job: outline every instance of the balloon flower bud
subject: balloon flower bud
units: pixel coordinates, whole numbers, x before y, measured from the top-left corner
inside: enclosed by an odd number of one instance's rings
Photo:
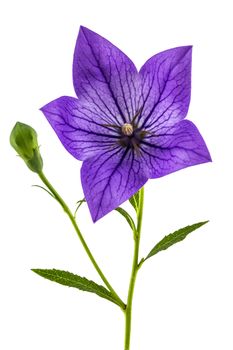
[[[10,136],[10,140],[11,146],[15,149],[19,156],[23,159],[30,170],[37,173],[41,172],[43,167],[43,162],[39,150],[37,139],[37,133],[33,128],[28,125],[18,122],[17,122],[12,131]]]

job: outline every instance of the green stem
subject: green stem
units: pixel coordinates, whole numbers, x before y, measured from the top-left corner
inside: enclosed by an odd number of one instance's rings
[[[125,310],[125,306],[126,307],[124,303],[115,291],[107,279],[98,265],[91,252],[79,228],[71,211],[65,202],[61,197],[42,172],[38,173],[38,174],[40,178],[53,195],[57,201],[58,201],[65,212],[68,216],[80,240],[82,245],[91,261],[94,267],[104,283],[109,290],[113,295],[122,309]]]
[[[144,188],[142,188],[139,193],[139,206],[137,216],[137,229],[134,235],[134,252],[132,268],[131,276],[129,285],[127,303],[125,313],[125,345],[124,350],[129,350],[130,348],[131,323],[132,313],[132,304],[135,284],[138,270],[139,270],[139,263],[138,259],[139,255],[139,248],[141,231],[142,221],[143,210],[144,198]]]

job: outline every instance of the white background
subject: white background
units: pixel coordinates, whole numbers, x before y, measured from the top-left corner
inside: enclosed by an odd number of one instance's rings
[[[233,54],[231,1],[121,1],[47,1],[1,1],[0,17],[0,155],[1,159],[0,186],[1,205],[0,236],[0,271],[1,285],[0,311],[1,327],[0,348],[4,350],[79,349],[123,350],[124,316],[115,305],[92,295],[52,283],[32,273],[29,268],[57,268],[71,271],[101,283],[85,254],[69,222],[58,205],[45,192],[30,186],[41,183],[36,175],[30,172],[10,147],[8,140],[11,129],[18,120],[32,125],[38,131],[45,173],[74,210],[76,200],[83,198],[79,172],[81,164],[65,151],[39,109],[44,104],[62,95],[75,96],[72,83],[72,57],[79,26],[84,25],[107,38],[125,52],[139,68],[150,56],[165,49],[181,45],[193,44],[192,97],[188,117],[197,125],[209,148],[214,162],[183,170],[160,179],[152,180],[146,185],[144,221],[140,256],[145,255],[163,236],[183,226],[208,219],[210,223],[192,234],[187,240],[159,254],[145,264],[139,274],[135,293],[133,317],[132,350],[197,350],[232,350],[233,293],[232,282],[233,274],[232,189],[232,138]],[[80,226],[100,265],[122,297],[126,298],[132,255],[132,237],[125,222],[114,212],[93,225],[87,209],[84,205],[79,214]]]

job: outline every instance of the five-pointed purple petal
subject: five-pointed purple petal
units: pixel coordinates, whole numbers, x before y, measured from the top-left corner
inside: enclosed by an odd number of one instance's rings
[[[187,167],[211,161],[210,155],[203,139],[198,130],[192,122],[184,120],[189,106],[191,86],[191,47],[187,46],[168,50],[154,56],[146,62],[138,73],[133,63],[126,55],[104,38],[86,28],[81,26],[74,53],[73,72],[74,86],[78,99],[70,97],[62,97],[49,103],[41,109],[67,150],[76,158],[84,161],[81,171],[82,184],[84,193],[94,222],[102,217],[125,201],[141,188],[149,178],[157,178]]]
[[[67,150],[76,158],[80,160],[84,160],[94,156],[100,152],[102,152],[114,146],[118,137],[115,129],[104,126],[107,122],[104,117],[100,116],[94,109],[92,104],[81,103],[78,99],[71,97],[63,96],[49,103],[40,109],[45,115],[61,141]]]
[[[150,135],[144,138],[141,145],[144,170],[148,178],[157,178],[187,167],[207,162],[211,160],[211,158],[208,150],[201,135],[196,127],[191,121],[184,120],[165,130],[167,131],[164,135],[163,132],[156,134],[156,136]]]
[[[145,184],[148,178],[144,172],[143,165],[135,156],[133,152],[126,148],[115,147],[114,149],[109,149],[108,151],[102,152],[98,155],[85,161],[84,162],[81,169],[81,177],[84,194],[94,221],[102,217],[128,199]]]
[[[118,48],[102,37],[86,28],[81,27],[78,37],[74,54],[73,69],[73,80],[76,93],[80,100],[92,104],[96,111],[99,115],[109,119],[109,123],[117,123],[120,125],[123,123],[129,122],[131,117],[135,114],[138,107],[138,81],[139,79],[136,67],[130,59],[121,51]]]
[[[187,46],[185,47],[179,47],[162,52],[152,57],[144,64],[139,73],[142,81],[141,89],[140,104],[142,107],[141,122],[141,126],[151,131],[157,131],[158,128],[169,126],[174,124],[185,118],[189,107],[191,88],[191,62],[192,46]]]

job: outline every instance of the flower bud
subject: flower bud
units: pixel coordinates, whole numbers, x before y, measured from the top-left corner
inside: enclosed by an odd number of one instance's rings
[[[37,173],[41,172],[43,167],[43,162],[39,150],[37,139],[37,133],[33,128],[28,125],[18,122],[17,122],[12,130],[10,137],[10,141],[11,145],[16,151],[20,157],[24,160],[29,169]]]

